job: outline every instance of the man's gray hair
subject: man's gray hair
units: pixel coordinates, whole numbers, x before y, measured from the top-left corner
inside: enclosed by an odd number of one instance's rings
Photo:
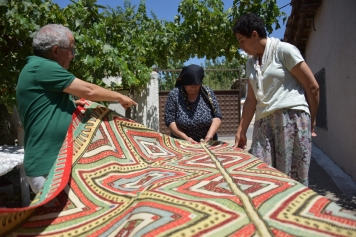
[[[62,25],[58,24],[48,24],[39,29],[35,34],[32,45],[35,55],[42,55],[51,50],[53,46],[57,46],[67,48],[70,46],[70,43],[68,35],[73,35],[73,33],[66,27]]]

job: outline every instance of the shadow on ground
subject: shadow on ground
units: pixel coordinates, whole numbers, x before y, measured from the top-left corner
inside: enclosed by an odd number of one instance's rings
[[[356,197],[349,197],[344,194],[338,187],[332,179],[322,167],[312,158],[311,161],[309,173],[309,187],[319,194],[324,196],[338,204],[340,206],[346,209],[345,212],[351,213],[356,216]]]

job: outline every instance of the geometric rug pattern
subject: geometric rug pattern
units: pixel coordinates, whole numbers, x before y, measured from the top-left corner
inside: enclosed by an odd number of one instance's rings
[[[356,236],[356,217],[346,212],[336,204],[240,149],[234,148],[226,143],[215,141],[208,143],[193,144],[153,131],[134,121],[124,118],[113,111],[96,103],[87,102],[87,106],[76,110],[61,150],[41,192],[34,199],[29,207],[12,209],[0,208],[0,236],[7,236],[245,236]]]

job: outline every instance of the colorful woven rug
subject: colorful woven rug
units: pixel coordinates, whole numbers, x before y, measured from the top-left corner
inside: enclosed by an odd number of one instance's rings
[[[49,175],[44,187],[29,207],[16,209],[0,209],[0,236],[284,236],[356,236],[356,217],[343,211],[341,207],[262,162],[242,150],[233,148],[226,143],[220,142],[194,145],[153,131],[133,121],[124,118],[112,111],[95,103],[90,103],[85,109],[77,109],[55,165]]]

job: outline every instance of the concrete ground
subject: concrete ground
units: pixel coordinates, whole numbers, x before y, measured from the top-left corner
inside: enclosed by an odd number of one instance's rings
[[[312,155],[309,173],[309,187],[321,195],[325,196],[331,200],[335,202],[345,209],[345,211],[356,215],[356,182],[348,175],[337,165],[324,153],[313,143],[312,146]],[[247,136],[248,140],[246,149],[250,150],[252,139],[253,125],[254,121],[252,121],[247,132]],[[219,137],[219,140],[226,142],[230,144],[234,144],[234,137]]]

